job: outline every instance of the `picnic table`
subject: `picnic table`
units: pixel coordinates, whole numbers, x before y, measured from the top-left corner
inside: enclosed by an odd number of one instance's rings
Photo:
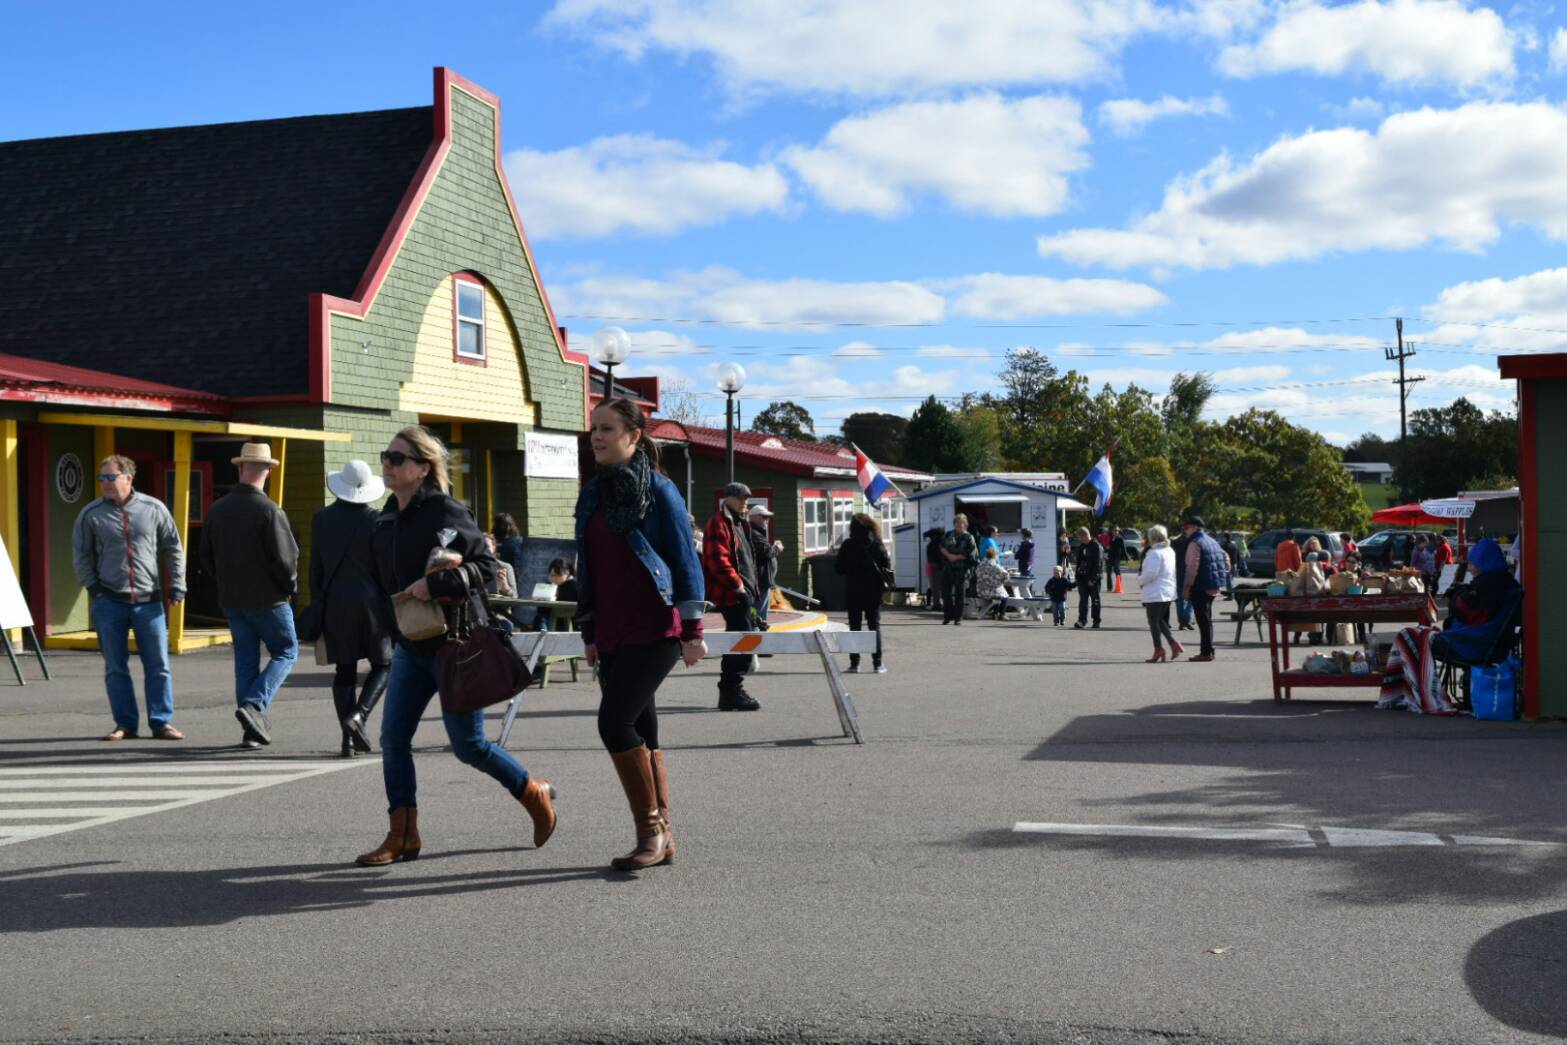
[[[488,600],[492,605],[508,610],[515,608],[533,608],[549,613],[549,630],[568,632],[574,631],[575,602],[490,595]],[[568,662],[573,683],[579,680],[579,657],[572,655],[549,655],[541,659],[540,686],[548,686],[551,663]],[[532,630],[524,625],[518,625],[525,630]]]
[[[1240,646],[1245,623],[1250,620],[1255,623],[1259,642],[1264,641],[1262,601],[1267,597],[1267,586],[1272,583],[1272,579],[1236,578],[1232,582],[1231,597],[1234,603],[1234,609],[1226,612],[1226,617],[1235,621],[1236,626],[1233,645]]]
[[[1411,594],[1340,596],[1272,597],[1261,599],[1261,609],[1268,616],[1273,695],[1275,702],[1291,699],[1294,687],[1381,687],[1384,673],[1373,671],[1365,675],[1342,674],[1318,674],[1290,668],[1290,643],[1280,640],[1280,631],[1293,623],[1347,623],[1372,625],[1380,623],[1414,623],[1433,627],[1437,618],[1436,606],[1428,593]]]

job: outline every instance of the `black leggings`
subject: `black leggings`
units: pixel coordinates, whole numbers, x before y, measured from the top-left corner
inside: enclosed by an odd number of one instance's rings
[[[876,634],[876,645],[872,663],[878,667],[882,662],[882,653],[880,619],[881,602],[879,598],[860,600],[850,595],[848,609],[848,622],[850,631],[862,631],[862,618],[864,625]],[[860,664],[860,654],[850,654],[850,663],[856,665]]]
[[[941,585],[943,616],[943,622],[961,620],[966,598],[965,590],[968,571],[943,569],[941,576]]]
[[[679,641],[673,637],[652,643],[622,646],[613,653],[600,653],[598,659],[598,676],[601,692],[601,703],[598,716],[599,735],[606,749],[613,754],[629,751],[645,743],[650,750],[659,748],[655,697],[658,688],[681,657]]]
[[[1177,644],[1172,634],[1169,622],[1170,602],[1151,602],[1144,604],[1147,620],[1156,650],[1161,648],[1161,636],[1170,646],[1172,651]]]

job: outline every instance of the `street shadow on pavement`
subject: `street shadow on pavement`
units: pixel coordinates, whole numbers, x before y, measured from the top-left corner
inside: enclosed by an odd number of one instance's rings
[[[189,871],[163,870],[143,871],[83,870],[95,864],[71,864],[0,872],[0,890],[6,901],[0,908],[0,934],[100,928],[175,928],[225,925],[243,918],[363,907],[380,902],[550,885],[575,880],[631,881],[632,877],[604,867],[501,868],[457,873],[429,873],[430,864],[459,857],[526,851],[510,848],[442,852],[387,868],[358,868],[345,863],[284,865]]]
[[[1474,1000],[1494,1018],[1524,1032],[1567,1037],[1567,911],[1559,911],[1513,921],[1487,934],[1471,948],[1464,970],[1466,984]]]

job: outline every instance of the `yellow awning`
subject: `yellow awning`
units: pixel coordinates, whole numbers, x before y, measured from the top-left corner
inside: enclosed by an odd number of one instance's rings
[[[194,433],[329,442],[350,441],[351,435],[347,433],[244,422],[127,415],[57,412],[41,412],[37,417],[38,423],[168,431],[185,431]]]

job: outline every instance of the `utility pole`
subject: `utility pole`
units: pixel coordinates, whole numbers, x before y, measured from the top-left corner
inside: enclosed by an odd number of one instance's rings
[[[1399,366],[1399,377],[1394,383],[1399,386],[1400,394],[1399,486],[1400,502],[1408,501],[1406,484],[1407,478],[1407,402],[1409,394],[1409,386],[1424,380],[1424,377],[1406,377],[1405,362],[1416,355],[1411,346],[1406,349],[1403,337],[1403,318],[1395,319],[1398,350],[1384,349],[1385,358],[1389,361],[1397,361]]]

